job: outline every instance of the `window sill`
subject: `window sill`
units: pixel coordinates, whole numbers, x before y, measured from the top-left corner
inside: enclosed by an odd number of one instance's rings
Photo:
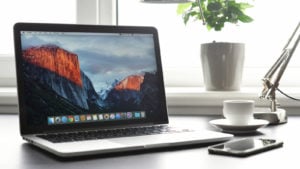
[[[257,107],[269,107],[269,101],[259,99],[258,97],[261,90],[262,89],[257,87],[247,88],[242,88],[241,91],[207,91],[201,87],[166,87],[166,94],[169,112],[169,114],[184,115],[192,115],[207,114],[212,115],[221,114],[222,110],[222,104],[223,100],[232,99],[250,99],[255,101]],[[17,100],[17,92],[16,88],[12,87],[0,87],[0,113],[18,113]],[[279,94],[278,95],[278,100],[282,107],[286,109],[289,115],[294,115],[299,114],[300,105],[299,102],[289,99]],[[291,94],[295,97],[300,98],[300,92],[299,88],[288,88],[283,90]]]
[[[186,114],[191,115],[207,114],[212,115],[220,115],[222,112],[222,104],[224,100],[243,99],[248,99],[255,100],[256,107],[269,107],[269,101],[263,99],[259,99],[259,95],[262,89],[257,87],[243,88],[239,91],[207,91],[202,87],[166,87],[166,95],[168,104],[169,114],[184,115]],[[300,105],[298,101],[291,100],[279,94],[277,96],[278,101],[281,105],[281,107],[285,109],[289,115],[295,115],[300,113],[299,111]],[[282,90],[292,95],[293,97],[300,98],[300,92],[294,92],[296,91],[300,91],[299,88],[287,88]]]
[[[16,113],[18,112],[17,99],[17,91],[15,87],[0,87],[0,113]]]

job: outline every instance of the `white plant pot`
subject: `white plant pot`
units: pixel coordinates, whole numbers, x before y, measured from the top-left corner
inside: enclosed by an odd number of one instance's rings
[[[201,58],[203,73],[204,82],[206,90],[213,91],[235,91],[240,90],[241,83],[244,63],[245,47],[244,43],[238,43],[216,42],[201,44]]]

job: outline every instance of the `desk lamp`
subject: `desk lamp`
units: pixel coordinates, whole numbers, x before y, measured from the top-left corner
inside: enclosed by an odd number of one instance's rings
[[[282,93],[282,91],[278,89],[279,83],[280,80],[293,54],[300,40],[300,21],[289,39],[287,43],[284,47],[280,56],[275,63],[266,74],[262,80],[263,82],[263,90],[262,90],[260,98],[266,99],[270,101],[270,109],[266,112],[258,112],[254,114],[255,118],[264,119],[268,120],[271,124],[277,124],[286,123],[287,121],[287,115],[285,110],[283,109],[279,109],[278,107],[279,105],[276,99],[276,90],[277,90]]]

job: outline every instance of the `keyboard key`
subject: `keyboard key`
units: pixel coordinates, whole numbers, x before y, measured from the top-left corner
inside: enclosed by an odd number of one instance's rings
[[[111,138],[122,137],[139,136],[146,135],[161,134],[172,133],[185,132],[189,132],[186,130],[180,130],[168,127],[169,126],[152,126],[150,127],[145,127],[127,128],[104,130],[98,130],[79,132],[58,133],[54,134],[48,134],[38,135],[38,137],[42,138],[54,143],[71,142],[76,141],[91,140],[102,139]]]

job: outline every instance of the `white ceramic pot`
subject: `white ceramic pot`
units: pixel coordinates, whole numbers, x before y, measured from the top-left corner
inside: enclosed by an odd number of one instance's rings
[[[213,91],[235,91],[240,90],[241,83],[244,63],[245,47],[244,43],[238,43],[216,42],[201,44],[201,59],[203,71],[204,82],[206,90]]]

